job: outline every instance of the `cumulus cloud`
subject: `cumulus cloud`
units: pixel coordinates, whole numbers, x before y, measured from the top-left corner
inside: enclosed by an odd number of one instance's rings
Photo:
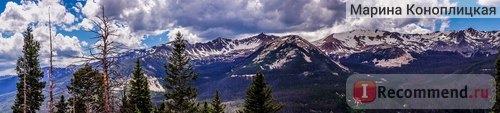
[[[123,24],[112,24],[112,28],[116,30],[118,32],[114,33],[118,36],[112,36],[111,39],[113,41],[122,44],[126,49],[139,48],[144,46],[140,44],[143,42],[141,41],[145,39],[144,38],[143,34],[140,34],[132,32],[131,27],[128,26]]]
[[[99,0],[90,0],[85,2],[85,6],[79,6],[77,2],[77,9],[81,9],[81,15],[85,15],[78,24],[78,26],[85,30],[91,30],[96,28],[94,22],[100,22],[97,16],[101,16],[102,12],[101,6],[105,6],[104,9],[105,16],[110,17],[111,22],[111,28],[116,31],[115,34],[117,36],[111,36],[111,40],[120,44],[125,49],[129,49],[142,48],[146,46],[142,42],[147,34],[148,35],[160,34],[166,31],[164,30],[156,30],[149,32],[138,32],[132,28],[133,24],[127,23],[129,21],[119,18],[122,16],[111,16],[113,15],[117,15],[116,9],[117,11],[120,6],[124,4],[117,3],[119,4],[104,4]],[[100,42],[90,42],[97,46]],[[132,0],[129,2],[133,3],[137,2],[136,0]],[[141,18],[147,18],[146,16]],[[131,3],[126,3],[129,4]]]
[[[76,64],[80,59],[74,58],[83,55],[83,50],[79,40],[75,37],[65,36],[61,34],[56,34],[58,35],[53,36],[54,60],[53,64],[58,67],[63,67],[67,66],[71,64]],[[3,45],[0,49],[0,61],[3,63],[0,63],[0,71],[7,72],[12,72],[13,68],[15,68],[15,64],[17,60],[22,54],[22,47],[24,43],[23,40],[23,36],[20,32],[6,38],[1,36],[0,40],[0,45]],[[49,62],[49,58],[50,53],[49,46],[49,36],[47,32],[49,31],[47,26],[38,26],[33,28],[33,32],[32,32],[34,36],[36,41],[40,43],[39,59],[42,67],[44,66],[48,66]],[[0,75],[13,74],[11,73],[0,73]]]
[[[18,33],[17,33],[12,36],[7,38],[1,37],[0,40],[0,45],[2,45],[0,48],[0,62],[6,63],[7,62],[12,62],[12,60],[17,58],[22,53],[18,50],[21,50],[22,46],[19,45],[24,43],[23,42],[22,34]],[[1,64],[0,63],[0,67],[3,65],[5,66],[5,64]]]
[[[353,30],[357,30],[361,29],[368,30],[375,29],[388,31],[395,32],[412,34],[421,33],[429,33],[438,30],[444,31],[444,29],[448,28],[449,20],[447,19],[429,19],[431,18],[425,19],[382,19],[360,18],[349,18],[337,23],[332,27],[326,27],[318,29],[314,31],[295,31],[279,33],[267,33],[270,34],[279,36],[292,35],[298,35],[304,38],[309,41],[315,41],[324,38],[329,35],[333,33],[345,32]],[[246,38],[256,34],[242,34],[235,37],[239,38]],[[442,21],[443,23],[440,28],[435,28],[435,21]]]
[[[97,14],[96,9],[101,4],[104,6],[108,16],[111,16],[119,20],[127,21],[132,29],[132,32],[147,33],[159,30],[171,30],[181,26],[185,26],[200,37],[209,38],[215,38],[221,36],[233,36],[245,33],[256,33],[264,31],[269,32],[304,31],[311,31],[325,27],[330,27],[336,22],[345,17],[344,11],[343,11],[345,4],[336,0],[300,0],[287,2],[279,0],[226,0],[204,1],[174,0],[150,0],[146,1],[134,0],[96,0],[92,1],[87,1],[87,5],[84,6],[83,11],[86,15],[93,15]]]
[[[183,39],[189,41],[187,42],[192,43],[201,42],[202,40],[202,39],[188,29],[187,28],[179,27],[180,28],[175,28],[171,30],[170,31],[167,35],[170,41],[175,40],[175,38],[177,33],[181,33],[183,37]]]
[[[271,0],[221,0],[201,1],[179,0],[149,0],[145,1],[139,0],[93,0],[87,2],[83,9],[83,13],[88,16],[99,14],[98,13],[99,4],[106,6],[106,15],[127,23],[132,33],[145,35],[162,31],[176,32],[173,30],[179,30],[184,29],[184,32],[190,32],[193,37],[197,37],[192,41],[206,41],[218,37],[236,37],[263,32],[279,34],[286,34],[295,33],[309,37],[313,40],[321,35],[350,30],[355,29],[377,29],[407,33],[417,33],[430,32],[434,30],[439,30],[444,28],[434,28],[436,20],[438,20],[445,24],[448,24],[448,19],[441,17],[437,19],[418,19],[414,18],[400,19],[346,19],[345,14],[345,0],[297,0],[293,1]],[[457,5],[447,0],[427,0],[423,1],[418,1],[414,4],[425,4],[435,6],[444,6]],[[377,0],[383,4],[387,4],[387,1]],[[449,25],[441,25],[446,28]]]
[[[49,20],[48,15],[49,17],[49,6],[51,9],[50,14],[52,18],[52,23],[55,25],[67,25],[76,22],[76,19],[74,15],[66,11],[66,9],[63,5],[59,4],[58,0],[46,0],[37,2],[29,1],[22,1],[22,4],[18,4],[14,2],[7,2],[4,12],[0,14],[0,23],[4,23],[0,28],[0,32],[16,32],[24,30],[28,24],[35,22],[40,23],[47,23]]]
[[[478,0],[477,2],[479,5],[486,6],[500,6],[500,0]]]
[[[39,57],[42,67],[48,65],[49,49],[49,29],[48,25],[49,19],[49,7],[51,8],[50,13],[52,19],[51,21],[54,28],[52,29],[54,54],[55,56],[54,61],[54,65],[60,67],[66,66],[73,63],[78,59],[72,57],[83,55],[81,43],[77,37],[66,36],[56,32],[56,28],[59,27],[63,29],[69,29],[72,25],[76,23],[76,19],[74,15],[68,12],[64,6],[60,4],[60,0],[45,0],[36,2],[30,1],[21,1],[21,5],[10,1],[6,5],[6,9],[0,15],[0,23],[4,23],[0,27],[0,31],[3,34],[13,34],[10,36],[4,37],[0,36],[0,61],[3,63],[0,63],[0,75],[14,74],[15,63],[18,58],[22,54],[23,38],[22,34],[31,23],[33,30],[33,34],[36,41],[40,42],[41,48],[39,52],[40,56]]]

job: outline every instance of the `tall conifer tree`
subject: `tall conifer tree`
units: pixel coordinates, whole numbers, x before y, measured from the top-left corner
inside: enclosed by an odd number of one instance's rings
[[[496,72],[494,72],[496,76],[495,75],[495,79],[496,87],[495,85],[496,90],[496,94],[498,95],[495,95],[496,101],[492,109],[493,112],[496,113],[500,112],[500,55],[499,55],[496,62]]]
[[[24,39],[24,43],[22,52],[23,54],[17,61],[16,69],[19,80],[17,84],[17,92],[15,102],[12,107],[13,113],[34,113],[39,110],[42,103],[44,99],[44,95],[42,94],[42,90],[46,83],[41,81],[41,79],[44,75],[40,68],[38,57],[39,56],[38,51],[39,53],[40,46],[39,42],[35,41],[32,32],[32,28],[28,27],[26,31],[23,33]]]
[[[207,102],[203,102],[203,105],[201,109],[200,108],[200,113],[211,113],[212,108],[211,108]]]
[[[151,113],[153,110],[153,106],[151,100],[150,89],[149,91],[148,81],[141,67],[140,61],[141,60],[137,59],[135,68],[133,71],[132,75],[132,79],[130,82],[131,87],[128,99],[129,99],[131,104],[139,110],[140,112],[145,113]]]
[[[225,105],[223,105],[221,100],[220,97],[220,92],[218,91],[216,91],[215,95],[211,103],[212,107],[213,107],[211,111],[211,113],[224,113]]]
[[[166,112],[179,113],[191,113],[197,111],[198,106],[195,100],[197,93],[196,89],[192,83],[197,79],[198,74],[194,70],[190,63],[189,64],[189,59],[185,51],[186,46],[182,36],[179,31],[176,35],[175,39],[172,43],[173,50],[168,59],[168,64],[164,67],[166,68],[167,76],[165,79],[166,83],[165,87],[166,89],[165,98],[166,96],[165,106]]]
[[[272,89],[265,84],[264,75],[260,72],[258,72],[255,77],[253,81],[251,86],[247,89],[245,101],[244,105],[244,109],[239,112],[246,113],[275,113],[279,111],[283,106],[283,105],[275,102],[277,101],[273,98],[272,93]]]
[[[124,87],[122,100],[122,104],[120,108],[120,112],[123,113],[134,113],[132,112],[136,109],[135,108],[131,103],[130,99],[128,98],[127,89],[128,86],[126,84]]]
[[[67,113],[69,109],[68,102],[65,100],[64,95],[61,95],[59,102],[55,106],[57,109],[58,110],[54,113]]]
[[[92,67],[87,64],[78,70],[73,74],[73,78],[71,80],[71,85],[67,87],[71,96],[70,101],[71,99],[71,105],[74,105],[72,110],[76,113],[104,112],[103,111],[104,107],[102,91],[103,89],[101,84],[103,83],[100,74],[97,70],[92,69]]]

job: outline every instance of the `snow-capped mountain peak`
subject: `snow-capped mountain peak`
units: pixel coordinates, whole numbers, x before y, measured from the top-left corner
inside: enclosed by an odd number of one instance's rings
[[[233,75],[241,75],[254,73],[259,70],[262,70],[268,73],[285,74],[291,74],[293,73],[298,74],[302,73],[306,75],[313,75],[317,74],[330,75],[338,75],[347,73],[347,70],[341,68],[340,64],[335,63],[330,59],[322,52],[315,46],[306,40],[299,36],[295,35],[290,35],[278,38],[268,44],[262,46],[249,56],[245,59],[248,59],[242,63],[235,69],[230,73]]]
[[[470,28],[465,30],[449,32],[438,32],[423,34],[403,34],[395,32],[382,31],[378,30],[356,30],[340,33],[335,33],[328,36],[313,43],[326,53],[333,56],[340,57],[345,57],[352,54],[361,52],[382,46],[398,47],[408,51],[420,53],[421,52],[430,50],[437,51],[454,51],[463,53],[464,56],[469,56],[475,52],[490,52],[488,53],[496,54],[500,44],[500,34],[496,31],[487,32],[485,31],[480,31]]]

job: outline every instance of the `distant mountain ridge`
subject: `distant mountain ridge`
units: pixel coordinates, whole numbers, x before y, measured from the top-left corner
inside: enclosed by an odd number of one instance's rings
[[[438,32],[423,34],[403,34],[395,32],[382,31],[378,30],[355,30],[347,32],[332,34],[322,39],[312,42],[322,49],[326,53],[330,55],[337,55],[343,57],[353,54],[376,48],[391,47],[397,47],[409,52],[421,52],[430,50],[439,51],[454,51],[462,53],[465,56],[469,56],[476,52],[488,52],[492,54],[497,54],[500,43],[500,32],[496,31],[480,31],[470,28],[465,30],[448,32]]]
[[[263,72],[272,73],[272,75],[281,74],[298,74],[306,76],[308,75],[312,75],[316,73],[335,75],[344,75],[348,73],[348,69],[343,68],[331,60],[320,50],[315,46],[306,40],[299,36],[295,35],[288,35],[277,39],[268,44],[264,45],[255,52],[247,57],[245,61],[234,69],[231,73],[234,74],[239,74],[241,75],[254,73],[257,71],[262,70]]]
[[[217,38],[211,41],[200,43],[188,44],[186,52],[191,56],[192,62],[200,76],[196,84],[199,88],[199,100],[211,98],[214,90],[221,90],[224,101],[240,102],[244,94],[244,89],[248,86],[250,77],[257,71],[264,72],[269,83],[276,91],[277,99],[288,104],[283,112],[309,112],[309,110],[322,111],[329,111],[334,109],[335,102],[329,100],[335,90],[342,90],[344,80],[352,73],[423,73],[438,74],[461,73],[482,73],[491,74],[500,44],[500,31],[479,31],[472,29],[448,32],[438,32],[423,34],[406,34],[376,30],[356,30],[332,34],[318,40],[311,42],[297,35],[290,35],[279,37],[262,33],[254,36],[242,39],[233,39]],[[135,59],[140,59],[153,91],[163,91],[161,84],[165,81],[161,79],[166,76],[164,68],[171,50],[169,43],[145,49],[138,49],[123,53],[123,57],[117,59],[121,66],[114,68],[123,75],[130,75]],[[0,105],[0,109],[9,111],[15,94],[15,76],[0,77],[0,83],[4,88],[0,89]],[[65,68],[59,68],[55,70],[57,85],[64,89],[57,92],[64,92],[65,86],[69,84],[72,73],[81,66],[69,66]],[[47,67],[42,69],[47,72]],[[313,99],[303,97],[315,97]]]

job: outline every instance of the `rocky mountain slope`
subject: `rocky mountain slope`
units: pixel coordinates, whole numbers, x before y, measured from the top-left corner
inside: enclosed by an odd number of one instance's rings
[[[301,37],[293,35],[280,37],[261,33],[255,36],[242,39],[232,39],[218,38],[208,42],[191,44],[187,45],[187,52],[191,55],[192,62],[200,76],[196,84],[199,89],[199,101],[211,98],[215,90],[220,90],[223,94],[223,100],[230,104],[230,109],[235,109],[241,104],[244,92],[255,72],[260,71],[264,72],[269,83],[272,87],[278,100],[287,104],[283,112],[308,112],[317,111],[321,112],[338,111],[335,97],[337,92],[342,92],[345,78],[352,73],[428,73],[432,74],[461,73],[482,73],[491,74],[500,44],[500,31],[479,31],[472,29],[460,30],[462,31],[428,33],[429,34],[405,34],[376,30],[357,30],[332,34],[314,42],[310,42]],[[123,76],[130,75],[135,59],[140,59],[150,83],[150,89],[156,92],[164,91],[161,86],[163,82],[162,78],[166,76],[164,68],[171,50],[169,43],[145,49],[139,49],[128,52],[122,53],[123,57],[118,59],[120,66],[113,68]],[[1,87],[0,92],[0,109],[9,111],[13,101],[15,93],[16,76],[0,76],[0,83]],[[80,66],[70,66],[63,68],[56,68],[55,73],[58,90],[58,94],[65,94],[65,86],[69,84],[72,74]],[[156,101],[160,101],[161,97],[155,97]],[[47,71],[47,67],[42,70]]]

